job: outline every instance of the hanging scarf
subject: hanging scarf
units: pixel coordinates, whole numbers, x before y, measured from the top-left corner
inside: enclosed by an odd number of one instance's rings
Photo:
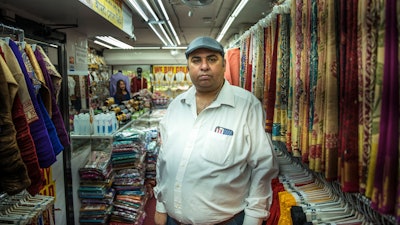
[[[358,1],[352,1],[342,0],[340,3],[340,25],[341,23],[339,34],[340,32],[340,69],[339,104],[340,112],[339,116],[340,120],[340,133],[339,131],[340,143],[339,153],[340,159],[340,174],[342,189],[345,192],[353,192],[358,191],[359,180],[358,177],[358,167],[358,117],[359,113],[358,106],[358,75],[357,52],[357,17]]]
[[[377,164],[377,170],[375,175],[373,196],[371,206],[383,214],[394,213],[395,207],[396,199],[390,196],[396,196],[397,188],[396,189],[397,182],[395,178],[400,176],[398,173],[399,163],[398,159],[399,155],[399,81],[398,54],[398,33],[396,19],[396,0],[387,0],[385,14],[385,42],[384,69],[382,101],[380,129]]]

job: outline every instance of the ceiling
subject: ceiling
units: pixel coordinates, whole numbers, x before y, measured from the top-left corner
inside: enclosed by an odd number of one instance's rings
[[[162,43],[136,11],[132,11],[132,21],[134,28],[135,41],[131,36],[113,25],[105,19],[100,16],[78,0],[0,0],[0,5],[2,16],[12,20],[15,15],[21,16],[35,21],[50,27],[55,30],[62,32],[67,29],[72,29],[80,33],[86,34],[90,41],[94,36],[103,35],[107,35],[115,37],[135,47],[146,46],[163,46]],[[172,23],[179,37],[182,46],[186,46],[191,40],[198,36],[210,36],[216,38],[227,18],[233,11],[239,0],[215,0],[209,5],[198,7],[191,7],[183,3],[183,0],[163,0],[164,5]],[[228,44],[228,41],[238,38],[241,34],[267,15],[272,11],[273,3],[277,0],[249,0],[243,10],[234,21],[231,27],[221,41],[223,45]],[[156,0],[149,0],[149,4],[155,4]]]

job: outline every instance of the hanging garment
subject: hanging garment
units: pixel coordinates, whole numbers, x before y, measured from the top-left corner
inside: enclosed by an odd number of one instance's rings
[[[28,124],[39,119],[32,102],[25,80],[24,76],[16,59],[14,55],[14,54],[9,46],[9,42],[7,42],[0,40],[0,46],[2,49],[3,54],[6,62],[18,84],[19,85],[18,92],[21,102],[22,103],[26,118],[28,120]]]
[[[40,167],[43,168],[47,168],[51,166],[56,160],[51,141],[43,119],[43,118],[36,96],[34,87],[32,81],[29,76],[27,70],[23,61],[22,55],[18,47],[15,42],[11,41],[10,40],[9,44],[17,60],[24,75],[25,81],[32,101],[36,112],[38,115],[39,119],[30,123],[29,124],[30,129],[35,145]]]
[[[344,192],[355,192],[359,190],[359,178],[358,173],[353,171],[358,171],[358,117],[359,113],[358,104],[358,75],[357,52],[357,15],[358,1],[345,1],[343,0],[339,2],[340,10],[339,20],[341,24],[346,24],[346,26],[341,26],[339,30],[340,38],[339,52],[340,56],[339,73],[339,120],[340,118],[339,124],[340,128],[339,133],[339,170],[342,187]]]
[[[33,73],[39,80],[41,84],[37,97],[40,108],[51,141],[55,155],[57,155],[65,148],[61,144],[53,122],[51,119],[53,110],[52,107],[51,93],[49,88],[46,85],[46,80],[44,76],[42,71],[31,46],[32,45],[26,44],[24,49],[28,59],[24,61],[27,68],[31,68],[33,70],[27,72]],[[43,108],[42,106],[43,103]]]
[[[359,19],[360,35],[359,42],[361,57],[358,57],[361,73],[360,71],[361,76],[359,80],[360,86],[360,114],[359,135],[360,133],[359,141],[361,170],[360,179],[360,191],[363,195],[367,193],[367,184],[369,172],[368,173],[369,168],[373,166],[371,158],[372,144],[373,109],[375,78],[377,63],[378,30],[376,25],[378,22],[378,16],[377,11],[375,8],[376,0],[367,0],[363,1],[360,1]]]
[[[52,78],[50,74],[55,74],[56,71],[52,69],[51,63],[41,46],[37,46],[35,52],[34,52],[39,65],[42,71],[44,78],[49,89],[51,94],[52,108],[52,115],[51,119],[53,122],[57,133],[61,143],[64,147],[68,147],[70,143],[68,134],[66,130],[64,122],[59,108],[57,104],[55,88],[53,86],[53,82]],[[58,75],[52,75],[57,77],[60,76],[57,72]]]
[[[27,101],[29,106],[31,106],[33,110],[29,110],[28,114],[33,113],[37,116],[35,111],[27,88],[26,83],[21,70],[17,61],[10,47],[4,41],[0,41],[1,48],[1,52],[6,62],[8,67],[19,85],[18,92],[15,98],[12,111],[12,117],[15,128],[17,133],[16,137],[21,156],[27,168],[29,177],[31,181],[31,185],[27,188],[28,192],[32,195],[39,193],[43,183],[43,176],[42,171],[40,168],[37,156],[33,139],[31,135],[29,126],[28,121],[26,116],[27,114],[24,110],[24,106],[21,100],[20,94],[25,95],[29,95],[24,97]]]
[[[231,85],[239,86],[239,82],[240,62],[240,49],[238,48],[232,48],[227,50],[225,54],[226,64],[225,68],[226,68],[224,75],[225,79],[227,79]]]
[[[372,198],[372,207],[381,213],[388,214],[392,214],[399,208],[396,208],[396,198],[390,196],[396,196],[398,188],[397,186],[398,182],[395,178],[399,176],[399,120],[400,116],[399,111],[399,75],[398,52],[399,47],[396,14],[396,0],[387,0],[385,8],[385,44],[384,65],[382,101],[378,155],[376,168],[380,168],[376,171],[374,183],[374,190]]]
[[[0,57],[0,135],[0,192],[5,192],[11,195],[16,194],[27,188],[30,184],[30,180],[27,171],[26,167],[21,157],[16,140],[16,131],[12,119],[12,107],[18,88],[18,86],[3,58],[4,57]]]

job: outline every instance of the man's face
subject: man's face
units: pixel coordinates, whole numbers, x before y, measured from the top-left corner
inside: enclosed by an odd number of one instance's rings
[[[225,64],[225,60],[220,53],[207,49],[198,49],[190,54],[188,58],[188,68],[190,76],[192,82],[195,86],[198,91],[212,91],[217,89],[222,84],[224,80]]]

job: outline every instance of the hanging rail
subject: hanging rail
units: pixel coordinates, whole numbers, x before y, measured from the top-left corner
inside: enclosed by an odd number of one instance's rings
[[[24,30],[19,28],[14,27],[0,23],[0,26],[1,34],[12,34],[17,36],[18,37],[18,41],[22,42],[23,40],[24,42]]]

